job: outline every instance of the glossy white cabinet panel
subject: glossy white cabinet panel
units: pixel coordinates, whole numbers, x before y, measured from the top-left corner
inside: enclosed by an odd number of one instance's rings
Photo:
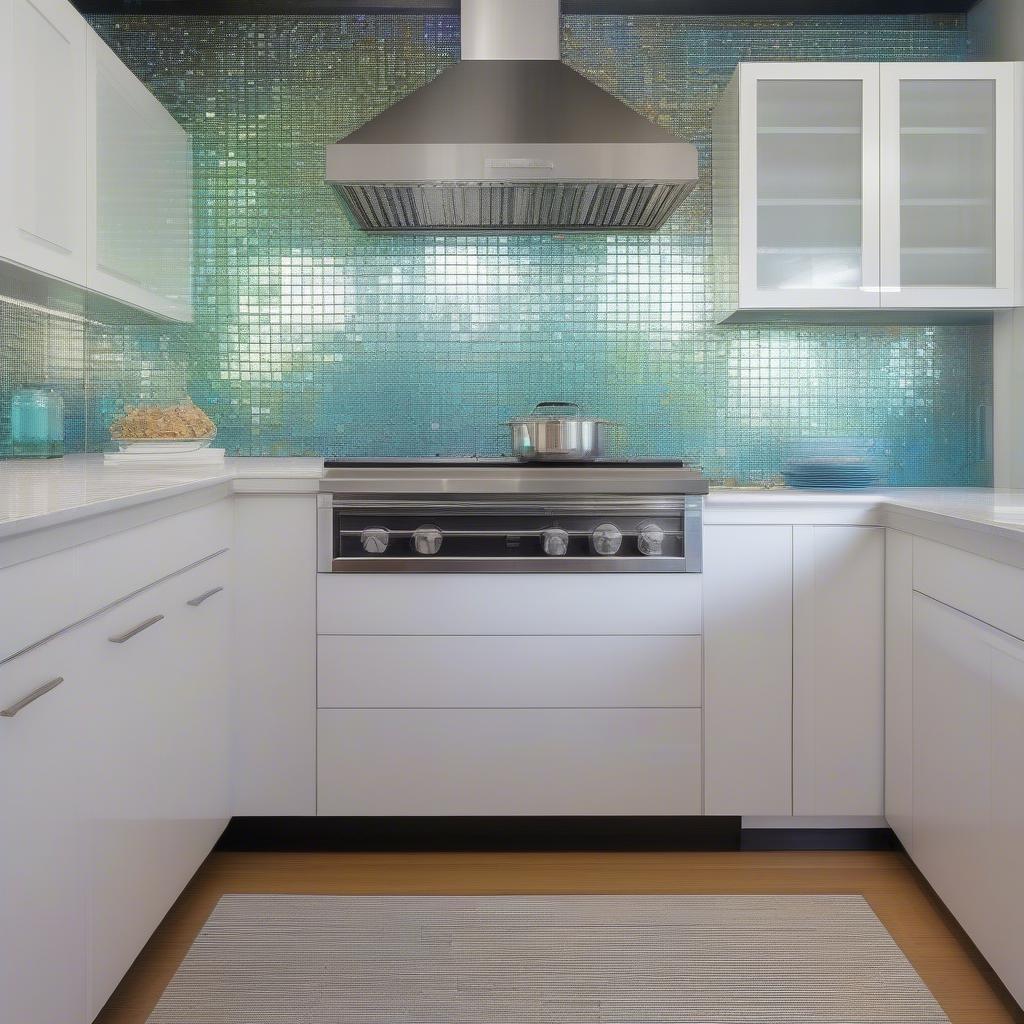
[[[1024,645],[1007,640],[992,651],[991,738],[991,810],[989,858],[988,868],[996,900],[988,930],[991,936],[986,945],[986,957],[1019,1002],[1024,1003],[1024,887],[1021,869],[1024,858]]]
[[[83,1024],[88,1020],[85,970],[86,884],[83,806],[88,791],[88,727],[94,713],[91,690],[92,666],[80,640],[63,639],[50,644],[0,670],[0,708],[7,708],[60,677],[64,681],[11,717],[0,717],[0,877],[0,1020],[36,1024]]]
[[[1020,66],[1012,63],[921,63],[889,63],[881,65],[882,306],[894,308],[996,308],[1014,306],[1019,300],[1019,170]]]
[[[885,608],[885,818],[907,851],[913,853],[913,556],[914,538],[908,534],[890,529],[886,531]]]
[[[701,813],[701,727],[699,710],[665,709],[449,709],[441,710],[323,710],[318,713],[318,813],[322,815],[690,815]]]
[[[318,640],[318,703],[321,708],[452,707],[701,707],[701,641],[699,637],[425,636],[321,636]]]
[[[80,545],[74,552],[80,577],[90,596],[91,611],[117,600],[168,575],[231,546],[233,527],[233,504],[231,500],[215,500],[208,504]]]
[[[794,674],[793,678],[794,782],[793,814],[800,815],[879,815],[883,814],[884,740],[884,530],[873,527],[822,527],[800,526],[794,528]]]
[[[0,258],[53,278],[83,286],[86,282],[86,148],[87,126],[85,83],[87,25],[72,5],[64,0],[0,0],[0,137],[5,141],[0,151]]]
[[[191,283],[192,188],[191,144],[187,133],[93,31],[88,32],[87,93],[89,100],[89,244],[88,289],[171,320],[192,320]]]
[[[914,795],[915,861],[966,929],[974,935],[988,902],[981,841],[989,815],[988,766],[990,751],[990,661],[984,629],[964,615],[920,595],[914,596]]]
[[[1024,769],[1024,643],[961,612],[920,594],[914,594],[914,837],[913,860],[1018,1001],[1024,996],[1024,888],[1021,884],[1021,858],[1024,847],[1024,792],[1021,785]]]
[[[704,534],[705,801],[708,814],[792,815],[792,528],[787,526],[709,526]]]
[[[17,564],[0,570],[0,661],[5,660],[24,648],[56,632],[91,611],[89,594],[79,585],[78,558],[77,550],[72,549]],[[6,669],[0,665],[0,682]]]
[[[212,847],[230,816],[228,756],[229,682],[228,678],[229,562],[225,555],[148,591],[101,617],[90,658],[98,665],[92,688],[91,740],[93,751],[88,808],[89,896],[89,1003],[92,1014],[98,1012],[155,928]],[[195,607],[187,602],[210,595]]]
[[[504,635],[697,635],[701,633],[701,579],[699,574],[667,573],[469,574],[341,574],[318,576],[318,632],[322,634],[419,635],[447,634],[490,635],[500,631]]]
[[[1024,639],[1024,570],[922,538],[914,538],[914,589],[962,611],[1020,639]]]
[[[233,553],[235,592],[233,671],[234,708],[233,735],[233,813],[240,815],[312,815],[316,813],[316,517],[315,494],[295,495],[239,495],[234,500],[236,543]]]

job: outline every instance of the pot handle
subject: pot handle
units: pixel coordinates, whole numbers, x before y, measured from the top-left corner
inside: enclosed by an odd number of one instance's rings
[[[563,409],[574,409],[578,415],[581,409],[579,403],[573,402],[551,401],[544,401],[536,404],[533,411],[536,413],[542,409],[562,408]]]

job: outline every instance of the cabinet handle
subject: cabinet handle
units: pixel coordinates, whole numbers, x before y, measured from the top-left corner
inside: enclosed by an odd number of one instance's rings
[[[208,599],[224,590],[224,586],[218,586],[201,594],[187,601],[187,605],[194,607],[198,607]]]
[[[158,614],[138,624],[120,635],[112,636],[108,638],[110,642],[120,644],[124,643],[143,631],[163,620],[164,614]]]
[[[0,711],[0,717],[12,718],[22,710],[33,702],[51,691],[64,682],[64,677],[57,677],[41,686],[13,704],[6,708]]]

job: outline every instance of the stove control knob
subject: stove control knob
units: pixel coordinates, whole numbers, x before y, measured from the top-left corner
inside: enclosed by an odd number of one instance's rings
[[[663,545],[665,537],[665,531],[655,523],[644,523],[639,527],[637,543],[640,553],[645,556],[661,556],[663,552]]]
[[[378,528],[372,527],[363,530],[360,537],[361,546],[367,554],[378,555],[383,554],[389,546],[389,531],[385,528]]]
[[[441,547],[443,538],[441,530],[433,526],[425,525],[416,529],[412,536],[412,547],[416,554],[428,556],[437,554]]]
[[[569,540],[569,535],[565,530],[557,528],[545,528],[540,535],[542,548],[546,556],[561,557],[567,555]]]
[[[595,527],[591,535],[590,542],[593,553],[602,556],[613,556],[619,551],[622,541],[622,532],[613,524],[605,523]]]

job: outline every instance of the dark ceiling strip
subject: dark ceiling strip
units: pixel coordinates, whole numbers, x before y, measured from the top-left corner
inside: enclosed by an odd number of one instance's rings
[[[742,16],[747,15],[856,15],[951,14],[964,13],[974,6],[977,0],[562,0],[563,12],[569,14],[696,15]],[[84,14],[194,15],[313,15],[399,13],[458,13],[460,0],[377,0],[370,2],[351,0],[74,0],[75,6]]]
[[[562,11],[569,14],[702,15],[741,16],[746,15],[875,15],[964,13],[974,6],[979,0],[562,0]]]
[[[275,15],[400,14],[459,14],[461,0],[376,0],[372,2],[357,2],[353,0],[72,0],[75,7],[84,15],[116,14],[197,16],[202,15],[233,15],[238,16]]]

